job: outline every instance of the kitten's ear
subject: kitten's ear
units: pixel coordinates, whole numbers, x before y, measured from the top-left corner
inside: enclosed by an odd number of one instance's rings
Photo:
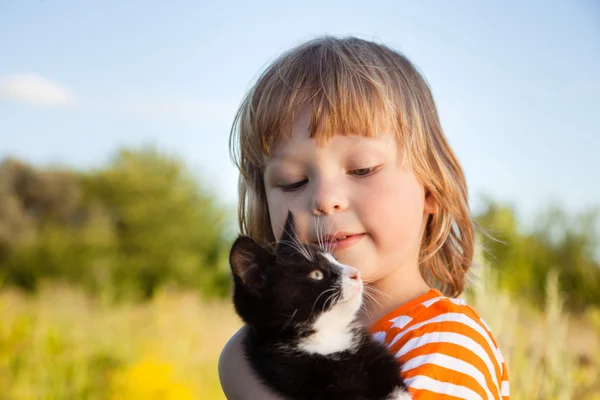
[[[294,218],[292,212],[288,210],[286,221],[282,235],[276,246],[276,252],[277,256],[284,257],[296,251],[298,241],[295,229],[294,222]]]
[[[238,278],[245,287],[254,292],[258,293],[258,290],[263,286],[264,280],[264,273],[270,261],[270,253],[251,238],[247,236],[239,236],[233,244],[230,254],[230,264],[233,275]]]

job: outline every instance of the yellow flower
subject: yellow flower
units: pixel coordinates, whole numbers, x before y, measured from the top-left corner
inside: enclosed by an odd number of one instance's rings
[[[150,357],[146,357],[125,369],[116,373],[113,378],[113,391],[112,400],[194,400],[195,396],[191,387],[176,379],[172,365]]]

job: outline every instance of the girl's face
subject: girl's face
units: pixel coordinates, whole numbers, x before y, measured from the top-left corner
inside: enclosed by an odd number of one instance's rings
[[[309,113],[306,108],[295,120],[290,139],[278,144],[266,160],[264,178],[271,225],[275,238],[281,237],[288,210],[293,212],[296,222],[297,235],[304,242],[318,243],[323,231],[326,237],[336,235],[343,240],[326,243],[332,246],[335,258],[342,263],[354,266],[360,270],[363,279],[368,282],[375,282],[385,278],[395,271],[417,268],[421,241],[427,216],[434,211],[435,205],[433,198],[429,197],[409,166],[403,167],[399,147],[394,134],[382,134],[375,138],[336,135],[321,147],[309,135]]]

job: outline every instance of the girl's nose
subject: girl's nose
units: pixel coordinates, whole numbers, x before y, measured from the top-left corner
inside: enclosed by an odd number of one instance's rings
[[[311,207],[313,215],[317,216],[322,215],[329,215],[334,212],[338,211],[342,211],[346,209],[348,205],[348,200],[339,186],[329,185],[324,185],[322,184],[315,190]]]

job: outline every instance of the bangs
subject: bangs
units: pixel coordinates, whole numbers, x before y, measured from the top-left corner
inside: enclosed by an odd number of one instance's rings
[[[269,155],[272,147],[280,141],[289,138],[295,117],[306,107],[310,110],[309,135],[321,144],[337,134],[375,136],[381,133],[395,133],[405,143],[403,129],[409,107],[405,107],[400,88],[402,78],[393,67],[395,60],[371,47],[367,48],[361,41],[340,41],[334,38],[326,38],[309,42],[289,53],[283,55],[261,76],[240,110],[240,131],[244,131],[243,147],[247,150],[246,156],[253,165],[260,167],[265,155]]]

